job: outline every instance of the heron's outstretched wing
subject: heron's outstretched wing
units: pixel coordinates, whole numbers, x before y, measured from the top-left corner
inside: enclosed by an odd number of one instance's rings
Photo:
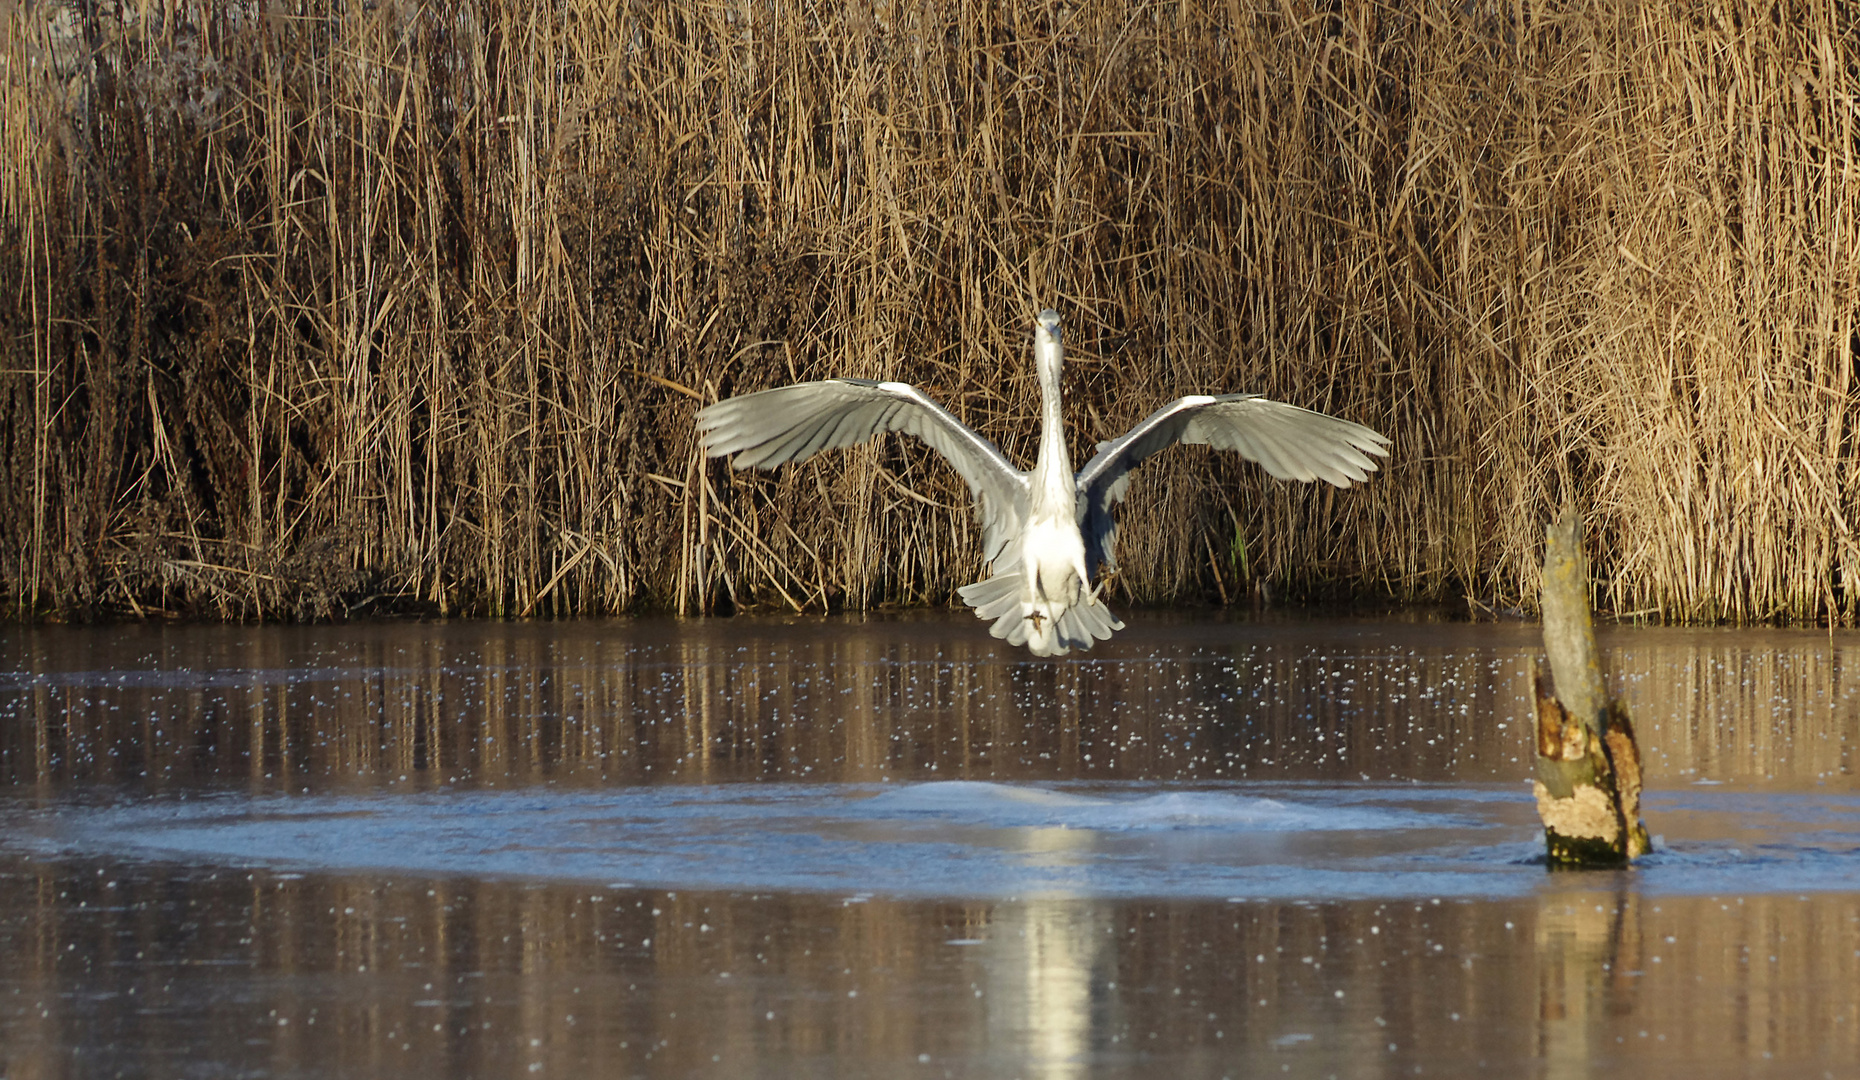
[[[1026,514],[1028,487],[1027,475],[1014,467],[993,444],[973,431],[919,390],[907,384],[847,378],[791,385],[726,399],[699,411],[696,422],[708,456],[733,455],[734,468],[773,468],[783,463],[801,461],[823,450],[851,446],[887,430],[916,435],[942,454],[968,483],[982,528],[984,556],[991,562],[1021,530]]]
[[[1389,439],[1359,424],[1250,394],[1185,397],[1162,406],[1121,437],[1099,444],[1098,452],[1077,474],[1078,509],[1088,568],[1102,563],[1108,571],[1115,570],[1114,549],[1116,526],[1112,508],[1125,497],[1130,469],[1174,443],[1205,444],[1217,449],[1234,451],[1261,465],[1275,478],[1304,481],[1323,480],[1341,488],[1363,480],[1380,466],[1371,456],[1388,457]]]

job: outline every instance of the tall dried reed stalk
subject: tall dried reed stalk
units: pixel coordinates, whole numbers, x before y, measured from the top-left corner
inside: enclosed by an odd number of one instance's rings
[[[384,608],[520,615],[757,603],[801,607],[942,601],[980,569],[963,485],[921,447],[894,440],[760,477],[699,458],[689,423],[701,401],[792,380],[851,374],[913,380],[1024,461],[1036,394],[1017,329],[1050,303],[1072,328],[1069,413],[1077,457],[1173,394],[1252,389],[1371,424],[1395,438],[1395,459],[1368,487],[1343,493],[1274,483],[1236,461],[1180,450],[1139,476],[1114,591],[1125,601],[1237,596],[1251,583],[1497,604],[1533,602],[1541,522],[1567,495],[1583,506],[1605,606],[1675,619],[1853,618],[1860,566],[1852,425],[1860,182],[1854,174],[1860,42],[1843,4],[1385,3],[1020,3],[739,0],[246,4],[0,5],[0,351],[0,574],[22,615],[318,616]]]

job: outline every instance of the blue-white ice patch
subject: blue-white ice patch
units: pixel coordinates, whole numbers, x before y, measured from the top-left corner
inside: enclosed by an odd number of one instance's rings
[[[1518,896],[1571,885],[1686,893],[1860,890],[1860,809],[1852,799],[1692,791],[1648,800],[1648,820],[1672,839],[1626,874],[1547,875],[1533,809],[1522,789],[1240,783],[1222,787],[1145,784],[1052,786],[948,781],[913,785],[728,785],[637,787],[594,792],[543,788],[402,795],[219,797],[184,802],[152,801],[112,807],[63,806],[14,814],[15,827],[0,845],[42,854],[75,853],[311,872],[518,877],[688,889],[824,892],[902,897],[998,898],[1039,896],[1286,899]]]

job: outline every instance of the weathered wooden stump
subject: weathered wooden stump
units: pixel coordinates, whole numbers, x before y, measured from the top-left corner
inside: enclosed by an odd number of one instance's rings
[[[1603,681],[1588,600],[1588,574],[1581,544],[1581,523],[1573,506],[1566,506],[1558,520],[1547,528],[1542,593],[1544,641],[1554,682],[1554,693],[1532,663],[1537,716],[1536,802],[1545,830],[1548,860],[1552,867],[1618,866],[1651,850],[1648,835],[1640,817],[1641,771],[1639,750],[1627,712],[1621,704],[1608,698]]]

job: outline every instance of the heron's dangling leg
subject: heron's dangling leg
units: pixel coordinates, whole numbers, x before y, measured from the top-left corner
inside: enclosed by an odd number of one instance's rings
[[[1089,576],[1086,572],[1082,560],[1074,563],[1074,571],[1077,575],[1082,603],[1086,606],[1096,606],[1099,602],[1098,591],[1092,584]]]
[[[1041,632],[1043,623],[1047,618],[1046,614],[1038,608],[1034,608],[1024,616],[1026,620],[1032,622],[1036,633]],[[1045,596],[1043,581],[1037,566],[1034,571],[1034,597],[1041,597]]]

